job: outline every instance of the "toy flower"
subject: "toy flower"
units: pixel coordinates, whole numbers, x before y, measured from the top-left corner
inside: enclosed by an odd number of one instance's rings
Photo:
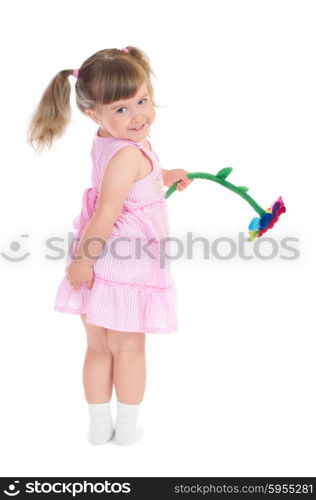
[[[271,207],[266,210],[263,209],[248,193],[249,188],[245,186],[237,186],[234,184],[227,181],[227,178],[231,173],[233,169],[230,167],[225,167],[214,175],[207,172],[195,172],[187,174],[188,179],[193,179],[197,178],[206,179],[217,183],[225,187],[234,192],[246,200],[259,215],[260,217],[253,218],[248,227],[249,231],[249,236],[248,240],[252,241],[274,226],[280,215],[286,211],[283,201],[281,196],[273,203]],[[168,189],[164,197],[167,198],[176,190],[177,181]]]
[[[255,239],[260,237],[269,229],[271,229],[278,220],[280,215],[286,211],[286,208],[284,204],[281,195],[261,216],[260,218],[256,217],[252,219],[248,227],[249,233],[249,241],[253,241]]]

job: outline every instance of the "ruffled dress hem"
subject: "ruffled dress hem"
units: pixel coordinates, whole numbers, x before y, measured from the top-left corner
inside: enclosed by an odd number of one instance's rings
[[[168,334],[178,331],[177,319],[173,307],[169,304],[174,304],[176,297],[176,293],[173,281],[171,286],[167,288],[144,286],[126,283],[121,284],[109,281],[107,286],[96,278],[90,290],[84,285],[74,290],[65,276],[59,287],[54,306],[54,311],[73,314],[86,314],[86,323],[119,331],[132,332]],[[166,326],[159,326],[161,323]]]
[[[163,330],[159,328],[149,327],[133,328],[122,325],[119,329],[116,321],[115,324],[111,324],[105,320],[105,323],[99,320],[93,320],[89,321],[89,317],[87,315],[85,322],[92,325],[107,328],[112,330],[128,332],[134,332],[154,334],[169,334],[174,333],[178,331],[178,327],[176,326],[172,328],[167,330],[167,329]],[[55,306],[53,310],[64,313],[77,314],[86,314],[85,312],[70,310],[72,309]]]

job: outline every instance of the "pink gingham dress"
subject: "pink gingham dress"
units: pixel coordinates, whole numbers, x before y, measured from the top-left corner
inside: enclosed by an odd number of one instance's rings
[[[166,255],[170,255],[170,247],[168,217],[162,173],[158,157],[151,147],[150,151],[137,142],[109,137],[102,137],[95,133],[91,155],[93,163],[91,181],[93,186],[84,190],[81,212],[74,221],[74,227],[77,231],[70,246],[67,258],[67,265],[70,263],[87,223],[93,214],[98,196],[98,190],[102,180],[103,170],[113,155],[122,147],[135,145],[151,160],[152,170],[150,174],[133,183],[127,196],[121,213],[114,224],[113,229],[93,267],[94,271],[94,282],[90,291],[84,283],[77,290],[71,286],[65,275],[58,288],[53,310],[75,314],[86,314],[86,323],[120,331],[156,333],[167,334],[177,331],[176,292],[173,278],[170,273],[170,262]]]

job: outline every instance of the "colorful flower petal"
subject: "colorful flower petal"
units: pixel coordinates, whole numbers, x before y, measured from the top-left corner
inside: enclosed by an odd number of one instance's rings
[[[259,229],[260,227],[260,218],[258,217],[256,217],[252,219],[248,227],[249,231],[255,231]]]
[[[266,212],[261,216],[260,223],[260,228],[263,229],[267,228],[272,219],[272,214],[268,212]]]
[[[275,218],[279,215],[281,206],[281,203],[278,201],[276,201],[272,206],[272,214],[273,218]]]
[[[258,230],[254,231],[249,231],[249,236],[248,240],[250,241],[254,241],[252,240],[256,239],[257,236],[259,232]]]

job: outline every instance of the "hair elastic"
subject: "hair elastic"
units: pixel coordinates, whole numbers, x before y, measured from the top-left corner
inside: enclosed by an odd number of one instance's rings
[[[129,52],[127,48],[121,48],[123,49],[118,49],[120,50],[128,53]]]

